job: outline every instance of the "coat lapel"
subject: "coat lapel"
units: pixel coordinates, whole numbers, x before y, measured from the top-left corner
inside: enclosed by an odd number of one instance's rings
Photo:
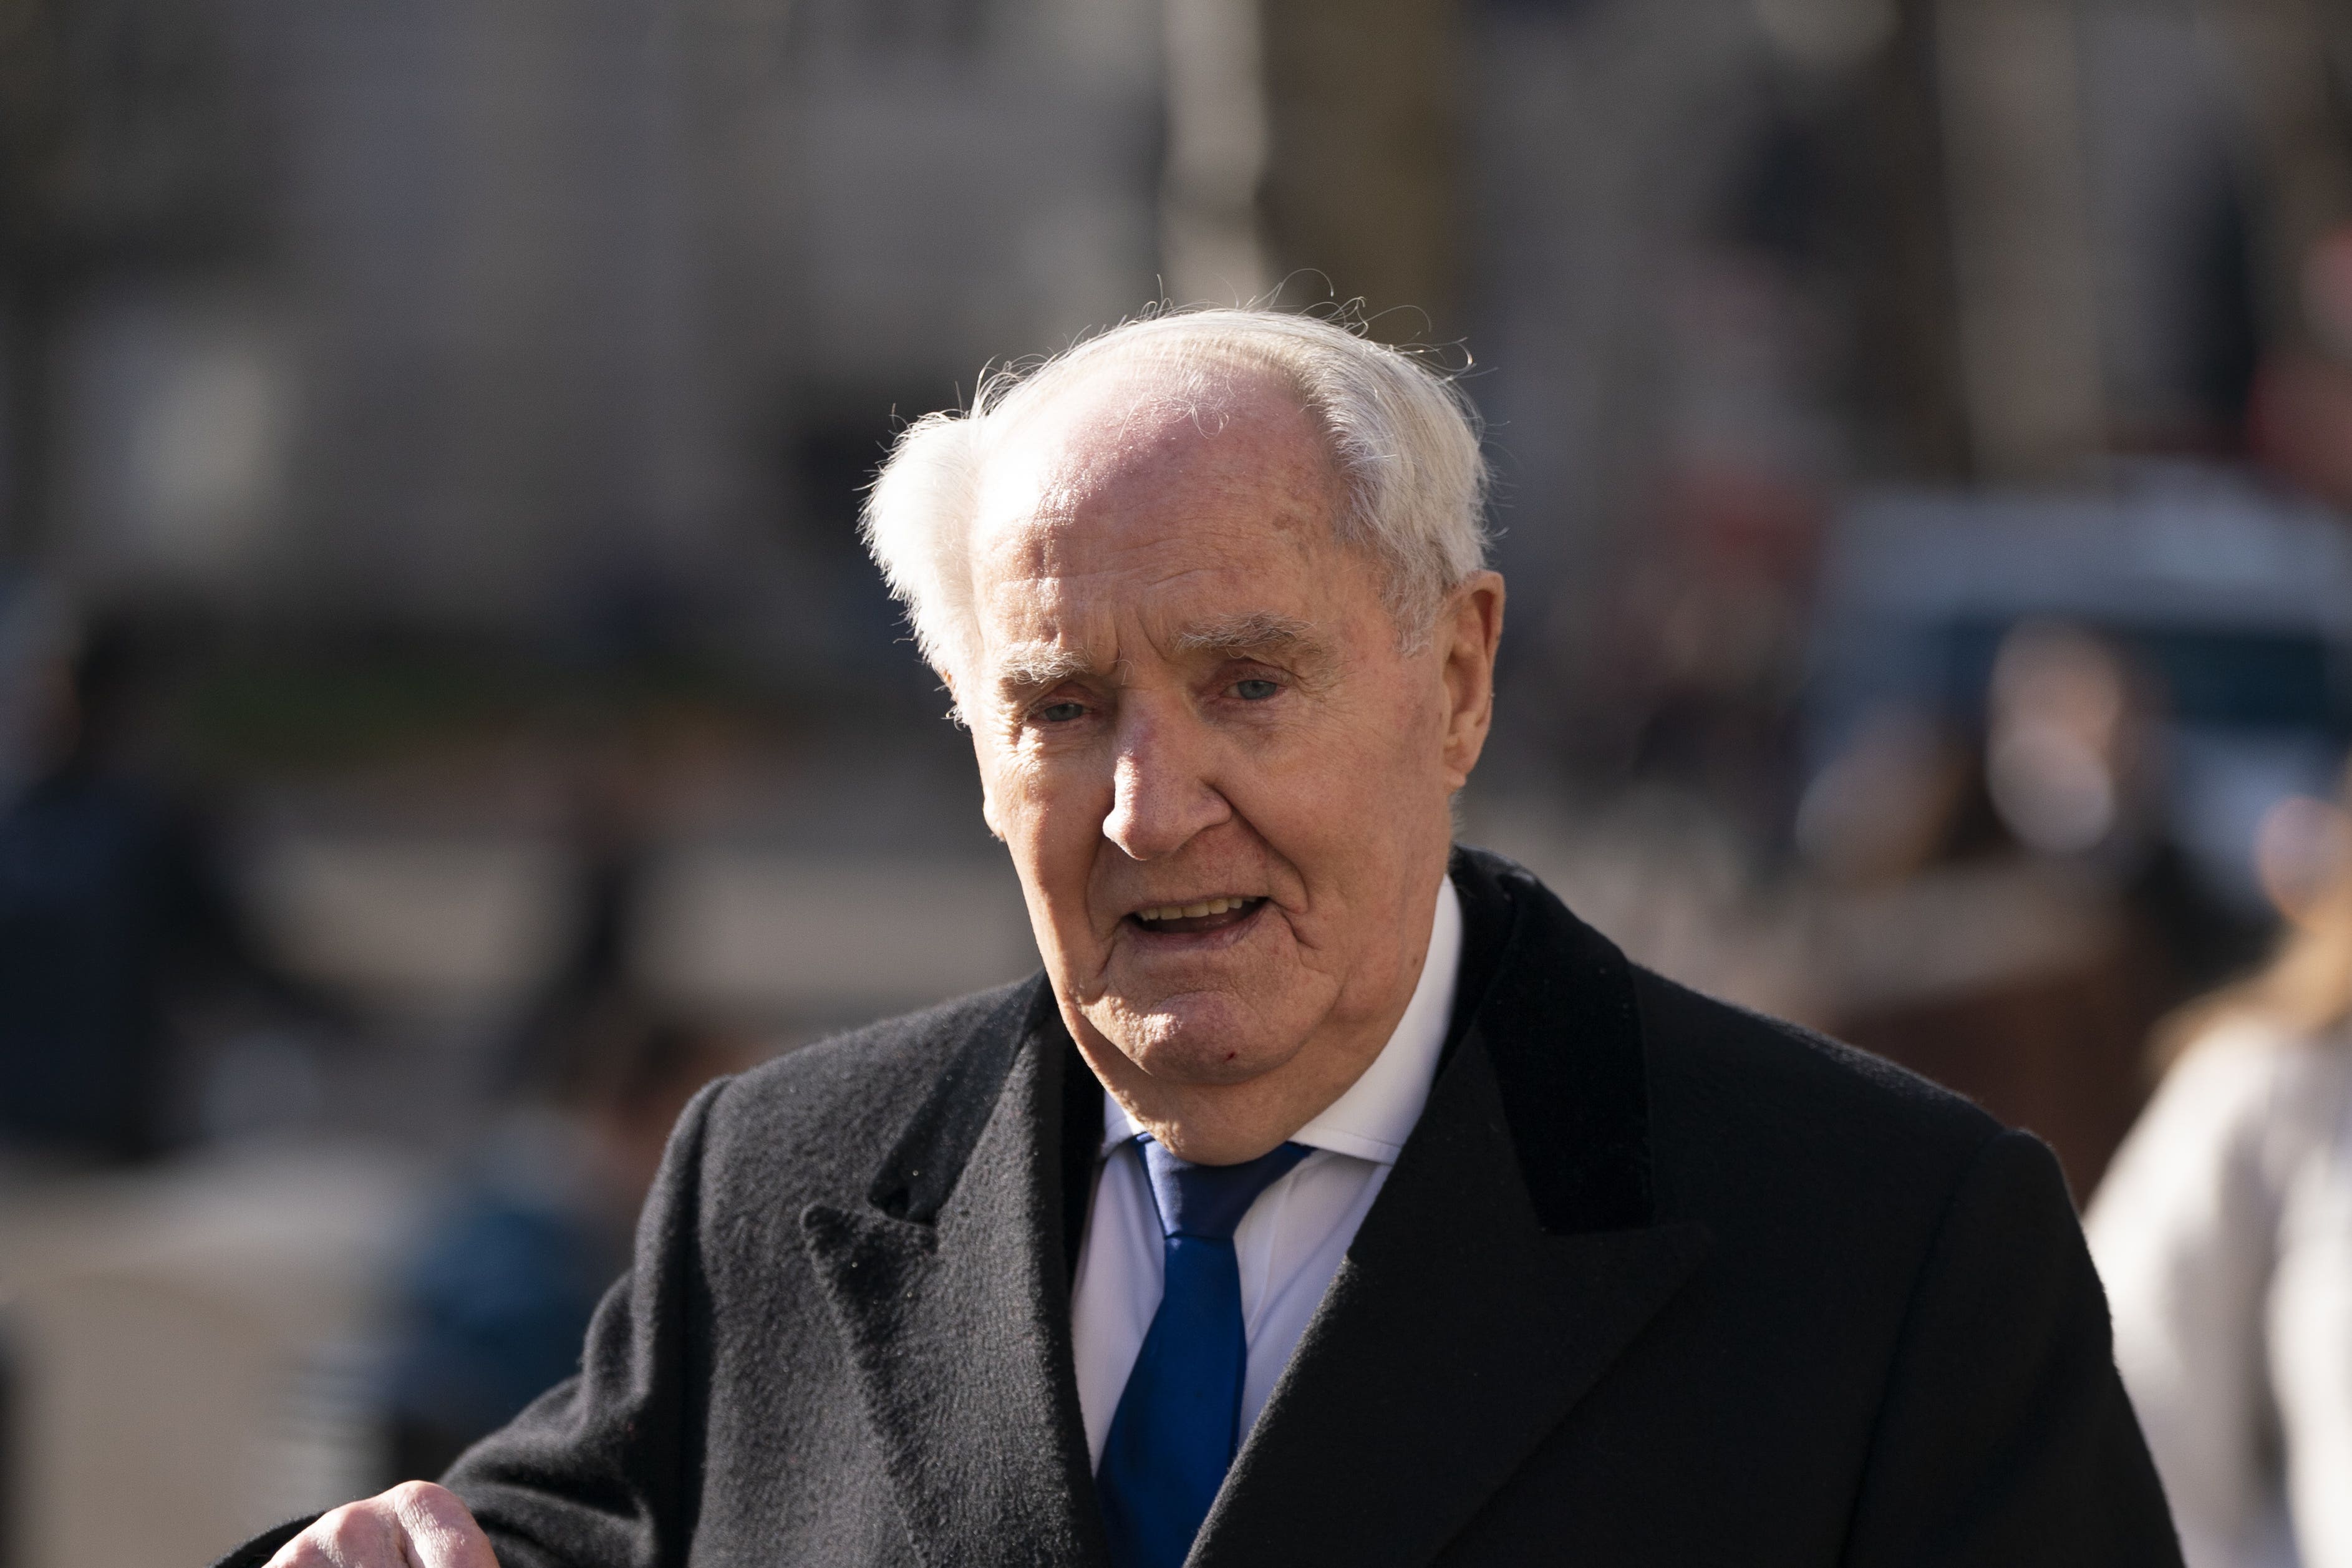
[[[1191,1558],[1195,1568],[1269,1562],[1341,1562],[1372,1567],[1427,1563],[1559,1423],[1686,1281],[1708,1248],[1703,1226],[1654,1220],[1648,1155],[1646,1084],[1630,974],[1621,955],[1516,868],[1474,855],[1455,862],[1473,948],[1500,958],[1465,970],[1459,1030],[1425,1111],[1231,1473]]]
[[[967,1040],[877,1178],[865,1206],[813,1205],[802,1215],[806,1248],[848,1346],[850,1364],[920,1560],[931,1564],[1091,1564],[1106,1561],[1072,1368],[1059,1121],[1071,1051],[1041,978]]]

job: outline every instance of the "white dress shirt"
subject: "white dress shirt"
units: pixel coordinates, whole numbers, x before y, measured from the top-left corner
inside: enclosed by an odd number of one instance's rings
[[[1440,888],[1428,951],[1414,993],[1393,1035],[1356,1083],[1291,1139],[1316,1151],[1259,1195],[1234,1232],[1247,1352],[1241,1429],[1251,1428],[1423,1108],[1447,1033],[1462,951],[1462,915],[1450,878]],[[1105,1096],[1104,1152],[1074,1281],[1072,1313],[1076,1380],[1093,1463],[1098,1467],[1114,1414],[1161,1297],[1164,1237],[1133,1138],[1140,1130],[1114,1099]]]

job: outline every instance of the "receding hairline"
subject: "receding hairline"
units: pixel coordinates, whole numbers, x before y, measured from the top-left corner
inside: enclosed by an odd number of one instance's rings
[[[1118,353],[1059,363],[1017,387],[991,414],[985,440],[974,456],[982,487],[994,460],[1026,438],[1034,440],[1039,422],[1057,416],[1063,423],[1062,439],[1082,429],[1129,431],[1150,426],[1155,432],[1187,422],[1206,437],[1221,433],[1225,421],[1281,408],[1293,417],[1317,455],[1317,465],[1334,489],[1335,511],[1329,522],[1337,531],[1347,500],[1347,474],[1334,433],[1314,405],[1310,392],[1291,367],[1270,358],[1208,347],[1189,353],[1173,352],[1181,346],[1145,342]],[[1122,385],[1132,390],[1126,397],[1116,395]]]
[[[1259,416],[1281,410],[1293,421],[1272,432],[1283,444],[1249,482],[1269,503],[1260,522],[1267,538],[1315,541],[1377,563],[1377,552],[1348,536],[1343,521],[1350,500],[1345,474],[1328,433],[1289,381],[1252,374],[1228,404],[1213,387],[1194,396],[1149,375],[1148,365],[1132,401],[1114,395],[1107,405],[1087,402],[1091,375],[1051,390],[1036,407],[1020,410],[1018,426],[999,428],[996,440],[978,463],[973,504],[965,530],[964,570],[978,580],[991,553],[1005,547],[1019,552],[1032,530],[1058,532],[1080,522],[1080,510],[1100,500],[1099,490],[1120,481],[1132,464],[1147,468],[1169,451],[1164,439],[1189,427],[1211,444],[1235,425],[1264,424]],[[1064,468],[1062,455],[1108,432],[1112,445]],[[1246,611],[1230,620],[1267,626],[1284,617]],[[1041,428],[1033,422],[1042,416],[1059,421]],[[1108,372],[1137,368],[1129,363],[1102,367]],[[1097,520],[1102,526],[1117,527],[1116,516]]]
[[[1105,378],[1138,383],[1128,405],[1173,403],[1192,409],[1235,402],[1238,385],[1269,387],[1300,410],[1339,489],[1329,523],[1340,544],[1363,551],[1383,567],[1382,598],[1405,648],[1421,647],[1446,592],[1485,564],[1487,467],[1479,450],[1480,419],[1455,378],[1421,361],[1421,353],[1372,343],[1350,322],[1240,307],[1148,314],[1047,358],[989,369],[968,409],[926,415],[904,430],[876,478],[860,521],[861,533],[908,614],[922,654],[940,671],[972,652],[974,601],[968,566],[983,474],[1007,437],[1073,390]]]

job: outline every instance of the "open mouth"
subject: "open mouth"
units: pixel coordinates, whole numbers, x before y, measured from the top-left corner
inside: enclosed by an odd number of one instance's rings
[[[1221,896],[1202,900],[1146,908],[1133,912],[1128,918],[1142,931],[1157,934],[1192,934],[1217,931],[1246,922],[1266,901],[1263,897]]]

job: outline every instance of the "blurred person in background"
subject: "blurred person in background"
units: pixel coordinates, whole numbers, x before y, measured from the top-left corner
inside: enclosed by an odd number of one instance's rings
[[[0,1149],[42,1162],[116,1163],[150,1158],[189,1131],[193,1120],[176,1101],[185,1066],[173,1058],[175,1006],[204,990],[234,985],[310,1024],[341,1025],[345,1016],[336,1002],[283,971],[258,939],[225,870],[212,821],[158,769],[142,724],[167,653],[160,630],[125,614],[95,617],[77,650],[44,660],[35,670],[30,781],[0,815]]]
[[[2167,1486],[2190,1568],[2352,1568],[2352,774],[2335,805],[2306,798],[2283,804],[2265,824],[2259,849],[2264,884],[2290,922],[2283,948],[2266,970],[2179,1014],[2158,1037],[2170,1061],[2156,1096],[2123,1146],[2087,1213],[2087,1233],[2114,1310],[2116,1357]]]
[[[1819,874],[1847,885],[1893,884],[1940,867],[2042,862],[2072,867],[2149,922],[2153,968],[2165,974],[2202,973],[2201,984],[2218,977],[2204,967],[2244,940],[2191,880],[2163,819],[2160,742],[2165,695],[2148,670],[2115,639],[2066,621],[2027,619],[2006,630],[1999,640],[1983,692],[1981,730],[1925,706],[1883,708],[1864,722],[1809,789],[1796,816],[1797,843]]]
[[[611,994],[567,1015],[560,1038],[536,1038],[531,1078],[515,1086],[516,1104],[498,1121],[435,1221],[402,1267],[394,1284],[394,1331],[381,1397],[391,1440],[392,1479],[437,1477],[475,1440],[504,1425],[537,1395],[578,1371],[583,1340],[596,1302],[627,1264],[629,1232],[654,1177],[668,1131],[694,1093],[711,1079],[751,1065],[756,1054],[750,1041],[718,1025],[670,1016]]]
[[[626,1265],[630,1230],[655,1174],[668,1131],[695,1091],[714,1079],[753,1064],[753,1042],[723,1025],[648,1001],[635,977],[647,851],[646,789],[642,762],[605,715],[573,736],[566,778],[567,830],[575,864],[571,931],[545,981],[522,1008],[495,1071],[494,1093],[505,1106],[394,1280],[394,1333],[381,1393],[394,1480],[439,1476],[470,1443],[508,1422],[535,1396],[578,1370],[581,1346],[594,1305]]]
[[[872,491],[867,537],[971,733],[987,823],[1010,848],[1046,969],[1029,980],[797,1051],[698,1097],[673,1137],[628,1275],[597,1310],[580,1373],[462,1458],[441,1486],[410,1485],[267,1532],[225,1560],[242,1568],[520,1568],[730,1561],[1013,1563],[1657,1562],[2153,1565],[2179,1561],[2162,1496],[2109,1355],[2105,1309],[2054,1160],[1956,1097],[1818,1037],[1721,1005],[1637,967],[1519,867],[1452,844],[1453,807],[1486,742],[1505,589],[1484,562],[1485,461],[1461,392],[1411,357],[1313,318],[1220,310],[1158,315],[1104,334],[906,433]]]
[[[2267,927],[2233,910],[2195,875],[2167,816],[2163,748],[2168,697],[2155,671],[2118,638],[2063,622],[2029,620],[2006,634],[1996,655],[1989,694],[1984,776],[1990,805],[2018,847],[2080,869],[2113,896],[2129,925],[2130,969],[2142,977],[2156,1012],[2167,1010],[2256,958]]]
[[[651,780],[645,757],[613,713],[572,714],[561,777],[562,828],[572,866],[568,896],[570,920],[557,960],[520,1013],[497,1066],[494,1093],[523,1093],[571,1077],[581,1041],[594,1035],[609,1013],[631,1014],[641,1006],[634,967],[643,937],[645,890],[653,863]]]
[[[2268,925],[2252,928],[2189,864],[2168,798],[2168,692],[2148,659],[2125,637],[2079,620],[2025,616],[1985,637],[1984,685],[1969,698],[1883,705],[1864,720],[1804,794],[1795,839],[1830,903],[1834,944],[1811,965],[1832,989],[1816,1022],[1967,1095],[2006,1121],[2032,1130],[2056,1148],[2076,1194],[2092,1192],[2146,1094],[2145,1042],[2156,1020],[2257,955]]]

